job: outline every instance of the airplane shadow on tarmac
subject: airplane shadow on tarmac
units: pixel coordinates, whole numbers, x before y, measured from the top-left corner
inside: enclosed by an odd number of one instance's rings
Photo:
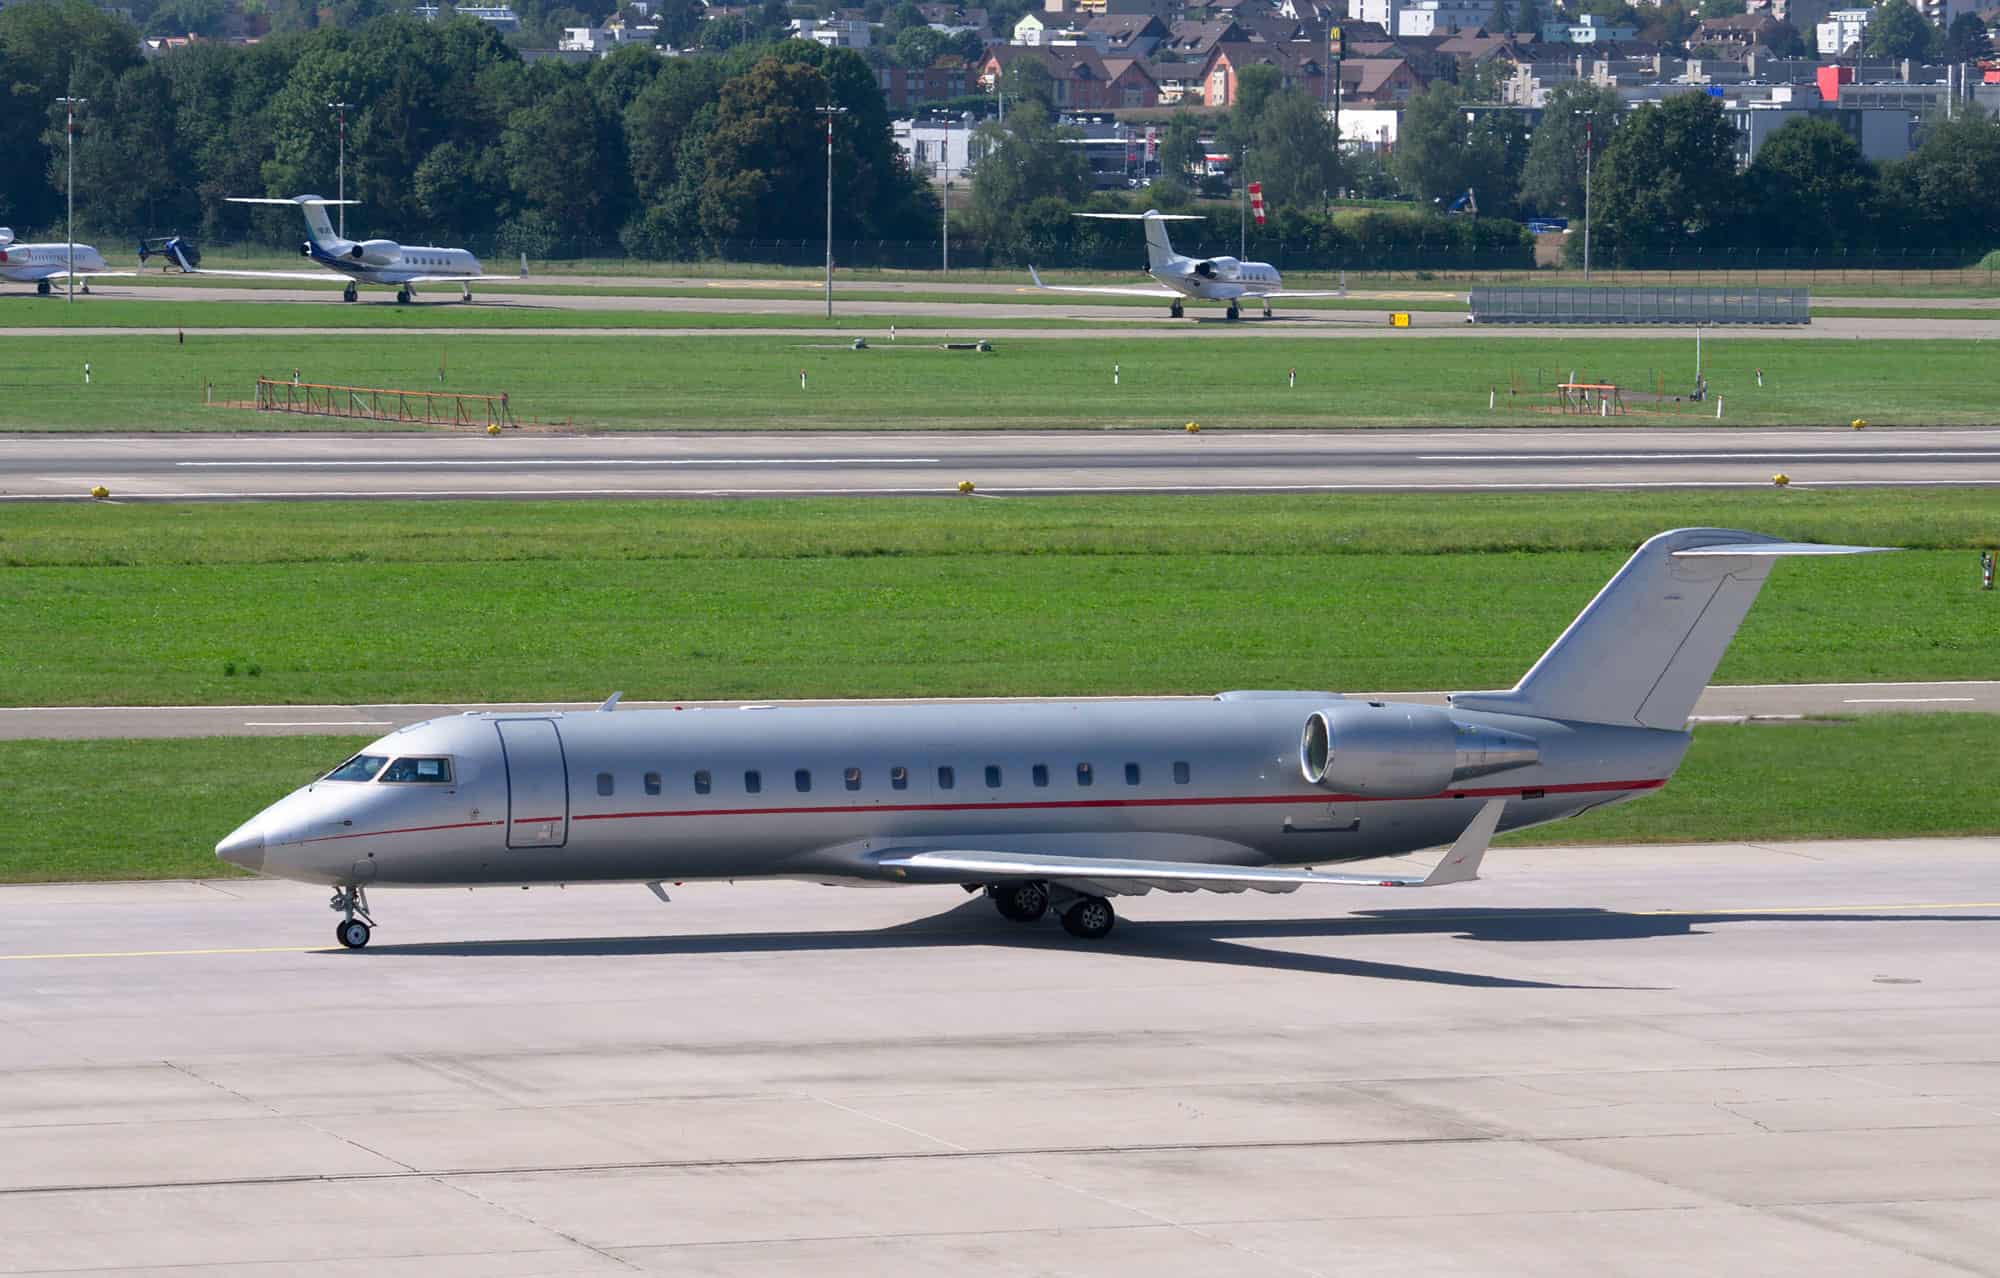
[[[973,899],[933,916],[873,931],[825,931],[447,942],[372,946],[360,956],[503,957],[578,957],[798,953],[972,947],[1064,950],[1324,975],[1485,988],[1556,989],[1647,989],[1659,987],[1566,984],[1267,948],[1256,942],[1443,933],[1452,939],[1509,943],[1618,940],[1705,935],[1717,924],[1738,923],[2000,922],[2000,915],[1847,911],[1746,913],[1632,913],[1592,908],[1502,908],[1377,910],[1321,918],[1142,921],[1125,920],[1106,942],[1087,946],[1068,937],[1052,924],[1024,926],[1001,921],[984,900]]]

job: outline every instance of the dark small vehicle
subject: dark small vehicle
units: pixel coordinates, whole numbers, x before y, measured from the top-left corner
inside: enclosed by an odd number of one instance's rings
[[[138,244],[138,254],[142,265],[155,256],[164,257],[169,265],[185,273],[191,273],[198,268],[201,260],[201,253],[197,245],[185,237],[176,235],[143,238]]]

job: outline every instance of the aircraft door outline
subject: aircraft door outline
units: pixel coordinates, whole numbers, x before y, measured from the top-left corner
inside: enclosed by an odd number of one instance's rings
[[[566,758],[557,723],[551,719],[508,719],[496,721],[508,786],[506,846],[513,850],[560,848],[566,846],[570,811]]]

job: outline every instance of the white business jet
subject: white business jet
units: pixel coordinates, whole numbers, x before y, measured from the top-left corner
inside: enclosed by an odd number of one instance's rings
[[[129,276],[136,272],[109,270],[99,252],[93,246],[69,242],[17,244],[12,230],[0,226],[0,278],[15,283],[35,283],[37,295],[47,296],[52,290],[52,282],[67,279],[74,273],[84,293],[89,293],[89,278],[101,276]]]
[[[288,198],[230,197],[232,203],[297,206],[303,211],[309,235],[300,247],[301,255],[346,278],[342,301],[356,302],[359,283],[397,287],[396,302],[407,304],[414,298],[417,284],[459,284],[463,301],[472,301],[471,284],[487,278],[475,256],[467,249],[403,245],[388,239],[349,241],[336,234],[325,212],[326,206],[360,203],[356,201],[330,200],[312,194]],[[323,281],[328,277],[320,273],[206,269],[181,260],[177,263],[188,273],[208,276]]]
[[[1243,261],[1233,257],[1193,258],[1175,252],[1164,224],[1171,220],[1201,220],[1202,215],[1166,214],[1149,210],[1142,214],[1086,213],[1075,216],[1109,220],[1136,220],[1144,222],[1148,253],[1147,274],[1165,287],[1157,288],[1110,286],[1054,286],[1043,283],[1033,265],[1029,272],[1036,287],[1049,291],[1169,298],[1172,318],[1183,318],[1185,299],[1226,302],[1228,320],[1240,319],[1242,299],[1260,300],[1265,318],[1271,317],[1271,298],[1340,296],[1337,291],[1301,291],[1284,289],[1279,271],[1268,263]]]

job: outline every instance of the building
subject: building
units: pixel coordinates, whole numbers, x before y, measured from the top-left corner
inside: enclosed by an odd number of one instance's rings
[[[1584,13],[1574,22],[1545,22],[1540,36],[1544,43],[1601,44],[1634,40],[1637,35],[1637,28],[1613,26],[1597,15]]]
[[[875,68],[875,74],[886,105],[894,111],[911,111],[967,96],[977,91],[972,68],[962,59],[955,57],[941,57],[931,67],[913,71],[898,64],[885,64]]]
[[[605,29],[594,27],[566,27],[556,49],[561,52],[594,54],[607,51],[612,43]]]
[[[1302,47],[1255,42],[1216,45],[1203,67],[1201,78],[1203,86],[1202,99],[1205,105],[1215,107],[1234,105],[1240,69],[1253,65],[1269,65],[1279,70],[1281,87],[1301,89],[1314,98],[1330,100],[1331,87],[1327,75],[1323,46],[1306,45]]]
[[[1483,30],[1491,20],[1495,9],[1494,0],[1415,0],[1399,9],[1396,35],[1417,37]]]
[[[1822,56],[1839,57],[1858,47],[1862,42],[1873,11],[1867,8],[1831,10],[1825,20],[1816,26],[1817,49]]]
[[[975,124],[969,117],[899,119],[892,122],[892,132],[895,143],[905,156],[912,173],[924,176],[938,184],[966,173],[978,157],[974,149]]]
[[[514,32],[520,30],[519,18],[509,5],[484,5],[480,6],[459,6],[449,10],[450,16],[471,18],[490,24],[504,32]],[[439,21],[442,8],[434,3],[414,7],[411,12],[415,16],[427,21]]]
[[[1741,52],[1757,46],[1769,46],[1782,24],[1778,19],[1768,14],[1746,13],[1729,17],[1705,19],[1697,25],[1687,42],[1690,48],[1712,48]]]
[[[1169,29],[1158,17],[1151,14],[1125,14],[1093,16],[1083,27],[1084,38],[1105,57],[1148,57],[1169,34]]]
[[[1356,107],[1380,106],[1397,108],[1426,87],[1426,80],[1416,72],[1407,59],[1394,57],[1344,59],[1341,64],[1340,93],[1344,118],[1350,104]],[[1343,117],[1343,136],[1346,122]]]
[[[872,43],[872,26],[866,19],[820,19],[802,18],[792,20],[790,26],[798,38],[814,41],[826,47],[857,50],[869,48]]]
[[[993,93],[1007,66],[1024,59],[1036,60],[1049,72],[1057,111],[1155,107],[1159,104],[1158,87],[1142,60],[1132,58],[1106,59],[1090,46],[1006,46],[991,46],[978,69],[976,91]]]

